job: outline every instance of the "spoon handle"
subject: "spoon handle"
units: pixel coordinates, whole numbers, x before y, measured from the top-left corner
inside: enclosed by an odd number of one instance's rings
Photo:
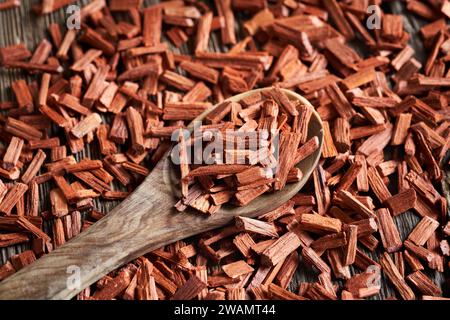
[[[174,208],[176,201],[172,184],[168,181],[169,161],[162,160],[152,172],[132,194],[103,218],[73,239],[0,283],[0,299],[70,299],[83,289],[94,283],[107,273],[146,253],[182,239],[226,225],[236,216],[254,217],[278,207],[293,196],[303,184],[299,184],[278,192],[276,196],[264,196],[244,207],[232,208],[223,208],[212,216],[207,216],[187,210],[183,213],[177,212]]]
[[[183,236],[182,232],[183,226],[180,222],[183,214],[172,212],[175,200],[168,186],[164,184],[160,168],[158,168],[126,199],[103,218],[73,239],[0,283],[0,299],[70,299],[83,289],[98,280],[104,275],[120,266],[145,253]]]

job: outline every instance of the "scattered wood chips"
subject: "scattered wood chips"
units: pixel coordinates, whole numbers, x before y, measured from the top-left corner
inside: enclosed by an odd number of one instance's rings
[[[224,166],[214,161],[211,165],[181,166],[183,200],[179,207],[189,206],[210,214],[231,200],[243,206],[270,189],[277,190],[302,176],[293,166],[318,147],[314,139],[305,139],[309,111],[280,95],[280,88],[292,89],[310,100],[324,122],[324,146],[321,160],[305,188],[285,204],[254,219],[237,217],[233,224],[153,251],[109,274],[79,294],[77,299],[346,299],[363,299],[379,295],[385,284],[395,289],[395,299],[443,299],[442,284],[430,277],[431,271],[448,277],[450,226],[448,220],[448,204],[441,191],[442,166],[448,168],[447,152],[450,146],[449,71],[450,39],[445,18],[450,16],[449,1],[407,1],[406,9],[428,21],[419,32],[428,58],[420,62],[408,43],[412,36],[405,30],[402,16],[384,12],[380,1],[292,0],[277,1],[217,0],[210,4],[198,1],[166,1],[144,8],[141,0],[94,0],[81,9],[81,30],[65,30],[58,24],[49,25],[49,36],[32,49],[20,43],[0,48],[0,67],[22,69],[25,76],[11,84],[13,99],[0,102],[1,115],[0,208],[0,247],[26,243],[29,249],[10,258],[0,269],[0,281],[70,240],[105,215],[95,209],[95,199],[122,200],[136,187],[171,146],[170,137],[207,108],[232,96],[259,87],[274,87],[268,96],[253,96],[236,103],[224,102],[207,120],[206,127],[253,131],[259,128],[273,129],[281,135],[280,170],[268,174],[266,160],[244,153],[248,163]],[[408,211],[417,216],[417,225],[405,235],[399,231],[399,217]],[[38,14],[48,14],[74,1],[43,1],[34,8]],[[314,282],[294,283],[293,276],[299,267],[312,269],[318,275]],[[212,35],[230,49],[225,53],[209,51]],[[76,156],[89,145],[98,152],[90,158]],[[0,9],[16,7],[19,1],[1,2]],[[193,141],[179,134],[179,144],[187,146]],[[376,17],[380,21],[378,29],[366,28]],[[369,4],[376,6],[375,17],[366,12]],[[231,148],[229,156],[241,156],[239,149]],[[365,50],[357,50],[349,45],[350,40]],[[382,272],[389,284],[377,281]],[[234,12],[242,13],[243,22],[235,18]],[[179,54],[179,47],[190,54]]]

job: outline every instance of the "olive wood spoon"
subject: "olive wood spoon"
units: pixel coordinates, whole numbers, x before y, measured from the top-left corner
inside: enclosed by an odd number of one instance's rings
[[[319,149],[314,154],[303,160],[297,166],[303,172],[303,177],[299,182],[286,185],[284,189],[274,193],[262,195],[245,207],[224,206],[216,213],[208,217],[188,210],[182,213],[175,211],[174,206],[177,201],[173,178],[173,165],[167,155],[163,158],[135,191],[103,218],[83,232],[60,247],[9,277],[0,283],[0,299],[70,299],[83,289],[92,284],[111,271],[146,253],[171,243],[227,224],[236,216],[255,217],[274,209],[292,198],[305,184],[319,161],[323,140],[322,123],[318,114],[313,111],[309,126],[308,139],[316,135],[319,139]],[[298,100],[313,108],[307,100],[294,92],[282,89],[291,101]],[[229,98],[230,101],[237,101],[253,93],[271,88],[264,88],[251,91]],[[74,285],[74,272],[79,272],[78,285]],[[202,120],[213,108],[199,116],[196,120]]]

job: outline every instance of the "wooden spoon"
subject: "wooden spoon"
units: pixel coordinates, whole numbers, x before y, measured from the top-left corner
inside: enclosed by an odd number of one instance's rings
[[[178,212],[173,208],[177,200],[171,175],[173,165],[167,155],[162,159],[139,187],[127,198],[104,217],[75,238],[0,283],[0,299],[70,299],[83,289],[94,283],[109,272],[146,253],[171,243],[227,224],[236,216],[254,217],[272,210],[286,202],[302,188],[315,168],[320,158],[323,138],[322,123],[318,114],[314,111],[309,125],[308,138],[315,136],[319,137],[320,147],[313,155],[297,164],[303,173],[301,181],[288,185],[279,192],[262,195],[245,207],[226,206],[209,218],[194,212]],[[283,90],[291,100],[298,100],[313,108],[305,98],[289,90]],[[271,88],[265,88],[251,91],[229,98],[230,101],[237,101],[253,93]],[[211,108],[195,120],[201,120],[214,108]]]

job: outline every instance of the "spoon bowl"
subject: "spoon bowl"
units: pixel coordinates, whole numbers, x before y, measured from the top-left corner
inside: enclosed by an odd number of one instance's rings
[[[281,89],[288,98],[293,101],[299,101],[303,104],[308,106],[313,110],[309,125],[307,141],[317,135],[319,142],[319,147],[312,155],[301,161],[295,166],[301,170],[303,175],[301,180],[295,183],[286,184],[284,188],[274,193],[265,193],[245,206],[241,207],[237,207],[232,205],[226,205],[221,207],[217,215],[209,216],[200,214],[204,219],[209,219],[223,215],[232,217],[237,216],[241,216],[252,217],[266,213],[280,206],[290,199],[305,185],[316,166],[320,158],[323,142],[323,125],[320,117],[309,101],[300,95],[290,90],[285,89]],[[171,162],[170,157],[166,157],[164,167],[169,169],[164,171],[164,180],[172,189],[173,194],[180,194],[180,191],[178,187],[179,177],[175,175],[171,167],[175,167]],[[226,101],[237,102],[255,93],[266,91],[272,89],[268,87],[253,90],[230,97]],[[206,117],[214,108],[215,106],[198,116],[186,129],[192,131],[194,121],[203,121]],[[187,212],[200,215],[192,209],[188,208],[185,212]]]

